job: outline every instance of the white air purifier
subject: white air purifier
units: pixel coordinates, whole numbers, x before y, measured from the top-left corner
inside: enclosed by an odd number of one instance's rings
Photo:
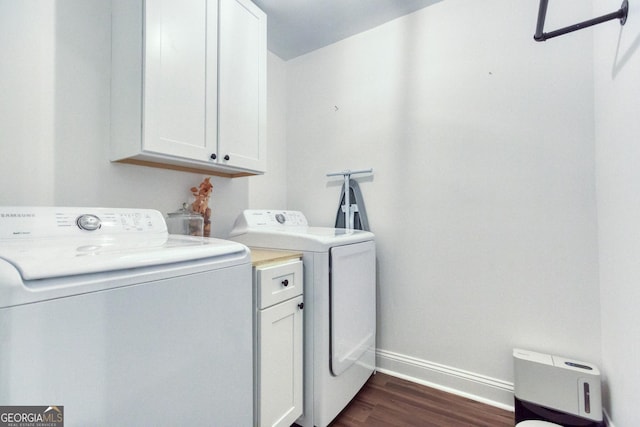
[[[555,425],[567,427],[604,427],[601,398],[601,381],[600,372],[595,365],[558,356],[539,353],[527,350],[513,349],[514,369],[515,421],[517,427],[551,426]]]

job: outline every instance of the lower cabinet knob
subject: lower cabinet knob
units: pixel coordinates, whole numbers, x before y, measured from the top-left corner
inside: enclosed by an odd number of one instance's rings
[[[304,307],[304,303],[299,303],[298,306],[298,308],[302,310]]]
[[[210,156],[211,159],[214,160],[218,157],[217,156],[215,153],[212,153]]]
[[[225,155],[224,158],[224,160],[228,161],[229,159],[230,161],[230,156],[229,155]]]
[[[281,282],[284,287],[287,287],[289,284],[288,280],[286,279]]]

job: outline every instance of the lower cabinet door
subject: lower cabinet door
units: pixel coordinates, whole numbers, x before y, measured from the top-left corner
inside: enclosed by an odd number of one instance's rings
[[[303,395],[303,297],[299,296],[260,311],[258,324],[260,341],[258,346],[257,365],[258,391],[257,404],[258,426],[289,426],[302,415]]]

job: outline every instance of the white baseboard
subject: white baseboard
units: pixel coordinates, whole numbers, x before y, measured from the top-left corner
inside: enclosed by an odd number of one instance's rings
[[[514,410],[514,403],[513,384],[508,382],[496,379],[475,373],[439,364],[384,350],[376,349],[376,367],[377,371],[431,387],[510,411]]]

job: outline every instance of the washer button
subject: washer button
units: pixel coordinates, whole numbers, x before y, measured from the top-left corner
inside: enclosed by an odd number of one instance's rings
[[[97,216],[89,214],[85,214],[78,217],[76,221],[77,224],[80,229],[88,231],[95,231],[101,227],[101,221]]]

